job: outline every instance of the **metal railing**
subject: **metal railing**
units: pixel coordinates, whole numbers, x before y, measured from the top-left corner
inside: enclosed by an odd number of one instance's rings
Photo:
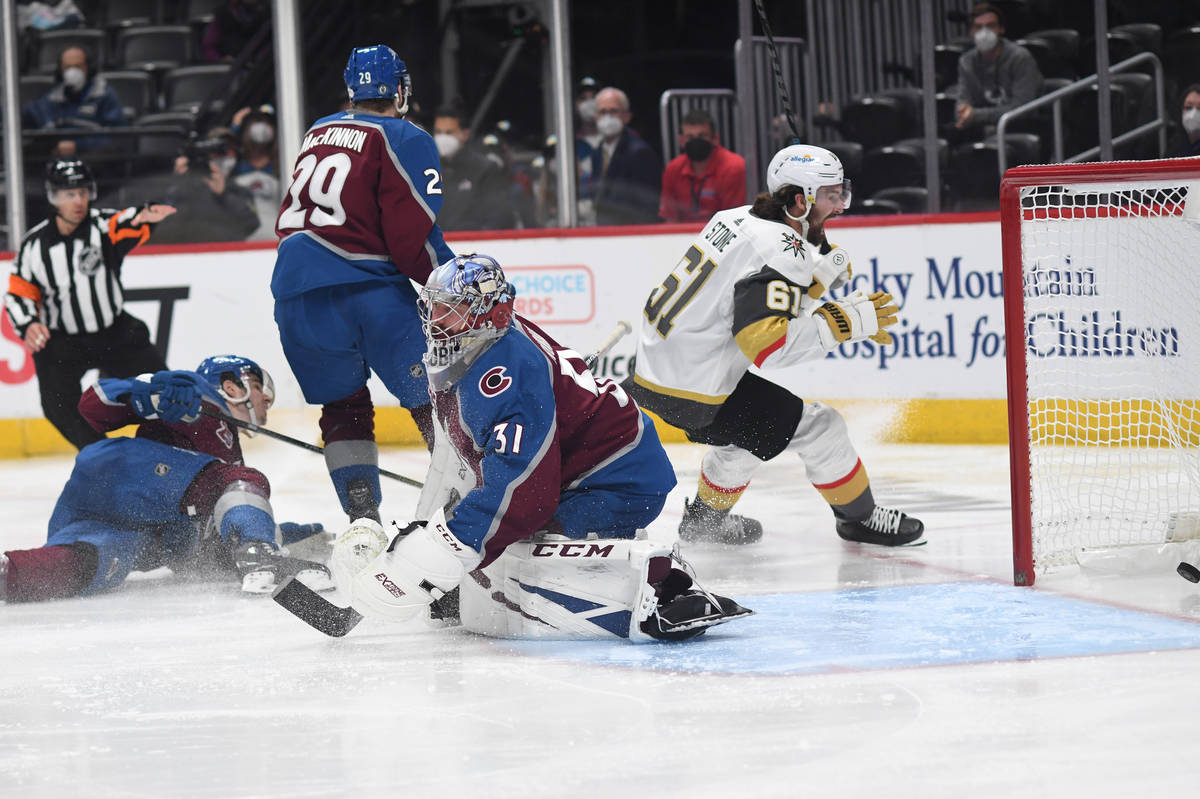
[[[1064,156],[1064,137],[1062,101],[1069,96],[1092,90],[1099,83],[1099,76],[1094,74],[1055,90],[1003,114],[997,121],[996,137],[998,145],[998,170],[1002,176],[1007,168],[1007,156],[1004,140],[1009,124],[1015,119],[1026,116],[1048,105],[1052,106],[1053,158],[1054,163],[1072,163],[1086,160],[1100,153],[1101,145],[1094,146],[1068,158]],[[1156,119],[1142,124],[1112,138],[1111,145],[1118,145],[1149,134],[1157,130],[1159,134],[1159,146],[1160,154],[1166,150],[1166,118],[1162,61],[1152,52],[1144,52],[1113,65],[1109,68],[1109,73],[1119,73],[1144,63],[1152,63],[1154,70],[1154,80],[1157,109]]]

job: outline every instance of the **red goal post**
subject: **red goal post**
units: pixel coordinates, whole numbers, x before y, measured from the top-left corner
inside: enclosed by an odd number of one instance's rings
[[[1000,188],[1015,584],[1030,585],[1046,571],[1077,565],[1123,572],[1133,562],[1161,567],[1200,548],[1200,263],[1200,159],[1016,167],[1005,174]]]

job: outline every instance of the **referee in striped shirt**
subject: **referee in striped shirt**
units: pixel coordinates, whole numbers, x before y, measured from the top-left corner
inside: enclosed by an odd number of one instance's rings
[[[176,212],[172,206],[158,205],[120,210],[90,208],[96,189],[94,177],[84,161],[60,159],[47,164],[45,187],[52,210],[49,217],[32,228],[23,238],[10,279],[4,305],[13,325],[33,355],[44,415],[70,443],[80,449],[105,437],[84,421],[77,408],[81,395],[81,378],[89,369],[97,368],[110,377],[127,377],[168,368],[151,342],[146,324],[124,311],[120,270],[125,255],[149,238],[151,225]]]

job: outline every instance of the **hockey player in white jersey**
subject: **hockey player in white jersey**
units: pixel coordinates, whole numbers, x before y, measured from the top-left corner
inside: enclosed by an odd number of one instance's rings
[[[809,479],[833,509],[838,535],[845,540],[888,546],[923,544],[924,525],[917,518],[875,504],[865,469],[850,440],[844,419],[834,408],[804,399],[748,370],[751,364],[767,370],[823,357],[840,344],[870,338],[884,345],[892,340],[886,328],[896,323],[898,310],[889,294],[856,292],[838,301],[820,301],[825,292],[843,286],[850,276],[849,254],[827,242],[823,223],[850,205],[850,187],[837,156],[823,148],[793,144],[774,155],[767,172],[768,192],[757,197],[754,204],[718,212],[709,221],[671,273],[651,293],[645,305],[633,372],[622,386],[642,406],[685,431],[691,441],[712,445],[703,458],[697,496],[688,503],[678,531],[682,540],[742,544],[760,540],[763,526],[756,520],[730,513],[759,464],[788,450],[802,458]]]

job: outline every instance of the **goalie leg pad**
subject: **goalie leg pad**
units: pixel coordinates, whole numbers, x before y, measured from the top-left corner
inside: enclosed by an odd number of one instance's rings
[[[651,583],[660,581],[669,567],[671,548],[645,540],[587,538],[579,541],[556,535],[543,535],[511,544],[497,560],[472,574],[463,584],[460,611],[463,627],[473,632],[494,637],[561,639],[630,638],[657,605],[657,595]]]
[[[437,509],[426,525],[410,525],[409,532],[397,536],[388,548],[369,563],[351,582],[351,605],[363,615],[390,621],[404,621],[414,617],[433,601],[459,585],[465,575],[480,564],[482,556],[479,552],[461,541],[451,532],[441,511]]]

